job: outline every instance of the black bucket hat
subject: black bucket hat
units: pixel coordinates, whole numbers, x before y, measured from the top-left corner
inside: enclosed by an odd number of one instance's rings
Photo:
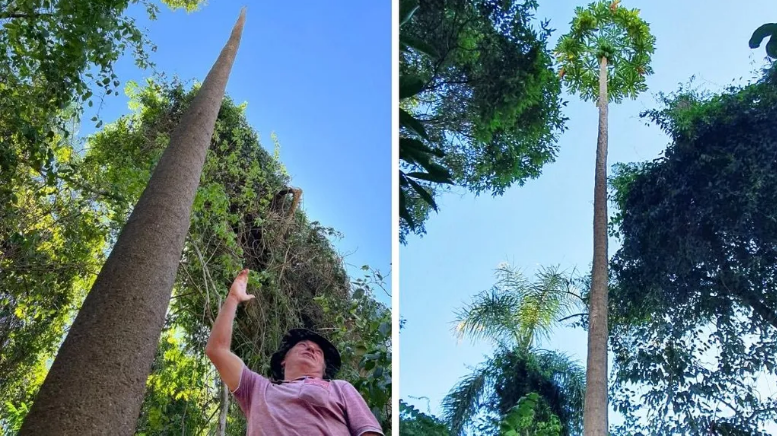
[[[284,335],[280,348],[271,356],[271,363],[272,377],[276,380],[280,381],[284,379],[284,370],[281,364],[285,357],[288,351],[298,343],[305,340],[310,340],[318,344],[322,349],[326,366],[324,374],[324,379],[334,379],[341,366],[341,358],[339,353],[335,346],[321,335],[307,329],[293,329]]]

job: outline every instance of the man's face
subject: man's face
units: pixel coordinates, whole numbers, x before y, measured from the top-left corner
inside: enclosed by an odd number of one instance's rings
[[[309,340],[303,340],[294,345],[287,353],[282,364],[288,379],[291,370],[296,375],[297,373],[306,374],[314,373],[319,377],[323,377],[326,364],[323,351],[319,345],[313,341]]]

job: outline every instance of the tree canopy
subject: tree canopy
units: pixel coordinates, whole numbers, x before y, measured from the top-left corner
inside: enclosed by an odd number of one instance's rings
[[[562,435],[562,427],[558,417],[551,411],[547,402],[534,391],[522,397],[518,402],[507,414],[500,425],[500,435],[508,436],[537,435],[549,436],[554,435]]]
[[[599,62],[603,57],[607,61],[607,100],[617,104],[625,98],[635,99],[639,93],[647,89],[645,78],[653,72],[650,65],[651,55],[654,51],[655,38],[650,32],[649,25],[639,17],[639,10],[620,7],[620,0],[592,2],[587,8],[577,7],[570,31],[559,39],[556,49],[556,57],[560,67],[559,74],[572,92],[579,94],[583,100],[597,102],[599,94]]]
[[[480,435],[494,435],[499,432],[501,424],[523,397],[533,393],[538,395],[544,407],[536,420],[548,423],[553,416],[559,421],[561,435],[579,434],[582,429],[582,411],[585,386],[585,372],[582,366],[563,353],[533,348],[528,349],[514,346],[510,348],[499,347],[494,355],[460,380],[444,399],[445,421],[453,432],[459,435],[466,429]]]
[[[509,187],[539,176],[544,165],[554,160],[557,152],[556,138],[563,131],[565,119],[561,113],[560,81],[552,67],[553,61],[546,44],[551,32],[546,22],[535,23],[536,1],[451,0],[439,1],[423,0],[406,23],[401,26],[400,38],[408,49],[400,53],[400,84],[414,84],[413,91],[399,105],[417,120],[428,139],[427,147],[440,152],[428,158],[448,171],[454,184],[478,194],[485,192],[500,195]],[[401,229],[403,239],[409,232],[424,233],[422,225],[428,214],[430,202],[416,190],[405,190],[406,202],[413,225],[403,218]],[[442,187],[439,180],[416,180],[431,196]],[[418,164],[404,158],[400,168],[410,171],[418,170]],[[401,134],[409,138],[416,137],[417,130],[402,130]]]
[[[764,432],[764,423],[777,419],[777,399],[758,390],[759,379],[771,377],[777,367],[775,336],[777,332],[777,295],[774,291],[777,260],[777,176],[774,157],[777,152],[774,119],[777,113],[777,76],[773,67],[767,68],[759,81],[742,86],[732,86],[715,96],[686,87],[663,97],[663,107],[645,112],[643,116],[663,129],[672,140],[662,157],[650,162],[619,166],[611,185],[618,210],[612,231],[623,243],[612,260],[613,277],[610,312],[616,316],[610,337],[615,359],[613,394],[617,408],[627,416],[625,432],[747,434]],[[647,420],[638,420],[637,411],[648,410]]]
[[[63,141],[71,132],[62,111],[69,107],[79,115],[84,105],[99,105],[106,96],[118,94],[122,80],[114,73],[114,65],[122,54],[131,50],[137,66],[144,68],[153,67],[148,53],[157,49],[137,26],[135,20],[124,13],[131,4],[143,4],[150,19],[155,19],[160,7],[148,0],[34,0],[28,1],[0,0],[0,118],[0,172],[14,174],[13,169],[21,162],[40,172],[49,185],[54,185],[57,176],[68,177],[68,172],[56,165],[54,141]],[[184,8],[190,12],[196,9],[203,0],[163,0],[171,9]],[[2,184],[0,188],[0,207],[5,207],[11,194],[10,185]],[[96,116],[92,121],[100,124]]]

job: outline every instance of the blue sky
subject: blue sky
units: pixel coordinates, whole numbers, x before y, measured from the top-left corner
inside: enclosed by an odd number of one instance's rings
[[[303,189],[303,207],[309,217],[345,234],[336,246],[358,276],[358,267],[367,264],[388,274],[391,259],[391,1],[368,1],[308,2],[303,6],[294,2],[253,2],[226,0],[211,1],[197,12],[171,11],[163,5],[157,21],[149,21],[140,6],[129,10],[159,49],[150,55],[158,71],[187,80],[203,80],[227,39],[243,5],[249,3],[243,37],[226,91],[237,102],[247,102],[247,120],[259,133],[264,147],[272,151],[271,133],[276,132],[281,146],[280,156],[292,178],[292,184]],[[108,123],[128,112],[126,95],[108,96],[99,115]],[[133,80],[141,84],[152,72],[139,70],[128,56],[118,62],[117,73],[122,82]],[[93,132],[92,124],[85,122],[82,127],[82,136]],[[379,299],[390,305],[390,297],[381,293]],[[84,119],[88,120],[93,114],[87,113]]]
[[[509,190],[502,197],[478,196],[462,193],[450,193],[438,199],[441,213],[432,215],[426,225],[428,234],[422,238],[410,236],[407,245],[400,248],[400,315],[407,320],[400,337],[400,397],[425,411],[429,404],[432,413],[439,414],[441,400],[460,378],[469,372],[468,366],[477,366],[492,349],[488,343],[457,342],[452,333],[453,312],[478,292],[490,288],[494,282],[494,270],[500,262],[507,261],[530,275],[540,266],[560,265],[564,269],[588,270],[593,253],[592,234],[594,166],[597,126],[597,110],[593,103],[582,102],[576,95],[565,95],[568,129],[559,140],[560,151],[556,162],[546,166],[540,178]],[[641,15],[650,25],[657,42],[652,64],[655,73],[647,79],[649,90],[637,99],[609,107],[609,163],[652,160],[667,146],[668,138],[655,126],[647,127],[638,117],[639,112],[656,106],[655,92],[672,92],[695,76],[695,84],[715,92],[732,83],[752,77],[751,72],[763,62],[764,50],[749,50],[747,43],[756,27],[777,17],[777,6],[773,1],[755,0],[735,4],[722,0],[623,0],[622,6],[641,9]],[[567,30],[576,6],[587,5],[587,1],[541,0],[537,18],[549,18],[554,29],[551,45]],[[557,331],[542,347],[565,351],[585,363],[587,335],[582,329],[563,328]],[[609,254],[613,255],[619,246],[611,240]]]

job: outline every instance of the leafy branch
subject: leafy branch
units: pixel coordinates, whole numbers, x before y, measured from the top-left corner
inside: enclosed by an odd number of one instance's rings
[[[400,145],[399,156],[405,167],[415,167],[421,171],[407,172],[400,168],[400,217],[412,229],[416,229],[416,223],[411,214],[408,204],[408,197],[413,196],[418,196],[436,212],[438,208],[432,193],[420,182],[439,184],[453,184],[450,171],[441,165],[434,162],[434,158],[442,158],[445,154],[440,148],[434,149],[426,145],[422,140],[430,141],[422,122],[400,106],[399,110],[400,130]],[[426,84],[422,79],[414,75],[401,75],[400,80],[400,101],[408,101],[422,92]],[[400,45],[403,52],[414,50],[420,54],[435,58],[437,57],[436,51],[427,43],[410,35],[400,33]],[[403,0],[400,4],[400,27],[409,22],[418,7],[418,0]]]

